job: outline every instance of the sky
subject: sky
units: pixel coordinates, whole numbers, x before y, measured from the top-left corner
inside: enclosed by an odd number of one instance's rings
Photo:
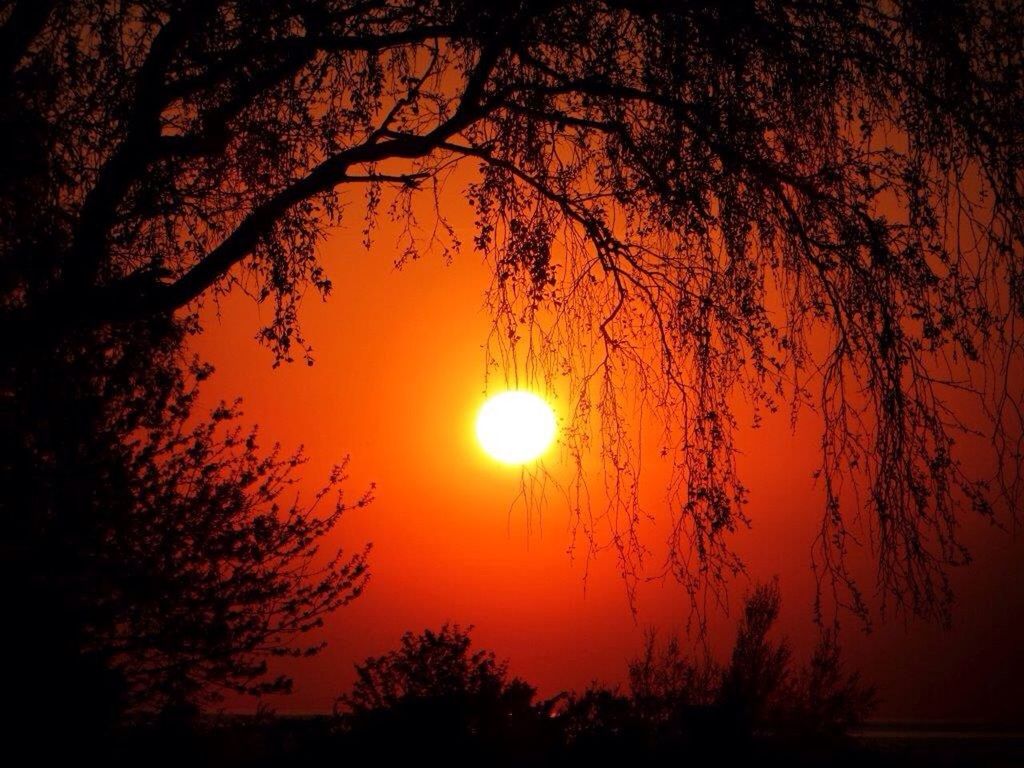
[[[335,287],[326,303],[310,292],[300,313],[304,332],[314,348],[315,364],[272,365],[272,354],[253,339],[271,309],[236,293],[206,308],[194,349],[217,369],[202,395],[206,404],[242,396],[246,422],[260,424],[263,444],[303,445],[310,461],[303,469],[300,491],[310,496],[322,484],[332,464],[349,455],[347,494],[353,500],[374,483],[374,503],[346,516],[331,542],[355,551],[372,541],[371,580],[363,597],[329,617],[322,634],[328,647],[316,657],[291,663],[295,692],[272,703],[281,712],[326,712],[354,680],[353,664],[393,648],[404,631],[438,627],[446,621],[472,626],[475,643],[509,659],[511,671],[537,686],[542,696],[599,682],[620,685],[646,631],[686,633],[691,612],[684,590],[671,579],[657,578],[668,467],[655,455],[645,459],[641,503],[656,519],[644,531],[654,550],[648,575],[631,605],[612,550],[591,555],[573,530],[570,510],[553,485],[540,506],[523,504],[521,471],[486,457],[474,438],[473,421],[485,398],[485,344],[492,319],[483,305],[490,274],[482,256],[467,245],[450,264],[431,254],[396,268],[398,231],[385,221],[368,251],[356,230],[333,231],[320,254]],[[1024,722],[1024,668],[1018,647],[1024,620],[1024,590],[1018,573],[1024,545],[1020,534],[968,519],[962,531],[976,562],[953,574],[957,600],[951,630],[897,616],[873,624],[869,634],[852,615],[843,619],[845,662],[880,690],[878,717],[889,719]],[[823,506],[812,477],[820,438],[812,414],[804,414],[794,431],[784,408],[755,430],[741,424],[739,469],[750,492],[751,529],[738,532],[733,541],[750,571],[731,586],[731,613],[713,613],[708,638],[720,659],[728,650],[742,596],[756,582],[778,577],[784,602],[776,638],[787,637],[798,658],[806,658],[818,635],[810,616],[815,584],[809,558]],[[555,483],[566,480],[569,471],[556,448],[543,460]],[[871,552],[863,552],[855,565],[871,594]],[[555,401],[555,412],[564,418],[564,403]],[[490,393],[504,388],[491,378]]]

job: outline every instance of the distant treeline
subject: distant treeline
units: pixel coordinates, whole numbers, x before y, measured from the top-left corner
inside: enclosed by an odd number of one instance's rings
[[[844,734],[872,710],[874,691],[843,671],[835,635],[826,631],[808,662],[795,665],[788,643],[767,637],[781,607],[778,586],[758,586],[748,597],[728,663],[687,657],[676,638],[660,644],[651,632],[639,656],[630,663],[626,689],[594,684],[587,689],[538,700],[534,686],[509,674],[507,662],[499,661],[492,651],[473,649],[469,630],[446,624],[438,631],[404,634],[397,649],[359,664],[353,689],[339,698],[332,718],[278,718],[266,711],[254,718],[199,719],[171,712],[127,731],[118,747],[127,761],[157,757],[176,764],[247,765],[285,765],[311,760],[439,760],[486,765],[543,765],[567,762],[621,760],[625,764],[656,763],[683,755],[703,761],[755,752],[762,758],[815,754],[853,756]]]

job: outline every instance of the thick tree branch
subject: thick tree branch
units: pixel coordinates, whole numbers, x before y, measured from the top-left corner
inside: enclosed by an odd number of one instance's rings
[[[15,71],[35,39],[45,25],[56,4],[56,0],[17,0],[7,20],[0,29],[0,94],[8,91]]]
[[[80,210],[71,248],[64,270],[65,287],[72,292],[86,290],[94,284],[102,265],[108,238],[118,205],[125,191],[145,170],[148,148],[158,141],[160,133],[160,117],[165,101],[165,73],[169,64],[191,32],[218,9],[218,3],[213,0],[189,0],[164,24],[151,43],[148,55],[137,75],[133,86],[134,104],[123,132],[123,139],[99,171],[94,186],[86,196]]]
[[[461,106],[452,117],[426,135],[409,135],[371,144],[362,144],[337,153],[320,164],[305,177],[282,190],[250,212],[229,236],[184,275],[173,283],[159,286],[137,306],[109,307],[115,316],[123,313],[128,317],[156,311],[171,311],[182,307],[197,298],[240,261],[250,255],[262,238],[270,234],[287,211],[295,205],[323,193],[348,180],[348,170],[353,166],[380,162],[393,159],[418,159],[428,156],[442,145],[445,139],[463,130],[481,116],[471,108]],[[355,176],[352,181],[364,181],[366,176]],[[97,308],[106,303],[101,299]]]

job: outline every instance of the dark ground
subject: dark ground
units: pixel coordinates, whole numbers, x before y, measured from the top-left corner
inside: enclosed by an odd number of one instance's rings
[[[396,733],[384,742],[357,744],[336,729],[334,719],[324,716],[284,716],[261,720],[240,716],[208,718],[201,727],[175,732],[173,728],[138,727],[123,732],[106,746],[115,748],[107,764],[123,766],[214,766],[218,768],[325,765],[389,765],[405,762],[427,765],[535,766],[594,765],[647,766],[673,765],[716,766],[734,765],[807,767],[822,766],[888,768],[999,768],[1024,767],[1024,729],[963,724],[905,723],[873,722],[840,739],[816,743],[768,736],[756,737],[744,744],[711,742],[689,745],[655,745],[630,742],[628,738],[609,738],[601,744],[567,749],[563,746],[513,745],[504,748],[481,744],[426,743],[418,736]]]

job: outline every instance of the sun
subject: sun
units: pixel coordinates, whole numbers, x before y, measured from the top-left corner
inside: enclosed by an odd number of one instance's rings
[[[555,413],[547,402],[535,394],[525,391],[506,391],[490,397],[481,408],[476,420],[476,435],[484,451],[495,459],[503,463],[516,465],[530,462],[545,452],[553,441],[556,433]]]

